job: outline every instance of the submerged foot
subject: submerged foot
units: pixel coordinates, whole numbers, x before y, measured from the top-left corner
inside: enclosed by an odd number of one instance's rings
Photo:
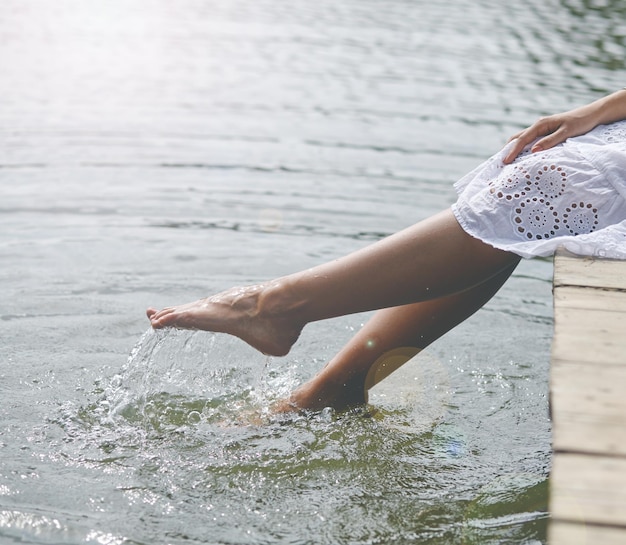
[[[268,303],[267,296],[270,286],[261,285],[243,288],[235,288],[212,297],[186,304],[157,310],[153,308],[147,309],[147,315],[153,328],[174,327],[184,329],[197,329],[225,333],[237,336],[266,355],[281,356],[287,354],[299,336],[303,326],[298,324],[285,313],[281,313],[277,307]]]
[[[276,402],[272,408],[272,412],[279,413],[297,412],[303,410],[318,411],[330,407],[338,411],[342,411],[367,403],[367,393],[364,388],[363,381],[358,377],[338,382],[329,378],[326,367],[314,377],[293,391],[288,398]]]

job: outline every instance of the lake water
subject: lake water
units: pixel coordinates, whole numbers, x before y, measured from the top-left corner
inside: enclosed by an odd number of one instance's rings
[[[309,417],[274,418],[267,407],[313,374],[368,317],[356,315],[308,326],[289,357],[266,359],[236,339],[203,332],[149,332],[144,307],[186,302],[235,285],[253,283],[334,259],[447,207],[454,201],[453,182],[500,147],[508,136],[540,115],[571,108],[624,85],[625,6],[618,0],[446,0],[438,2],[419,0],[109,0],[105,2],[2,0],[0,16],[0,543],[53,544],[545,544],[550,453],[548,374],[552,327],[551,260],[524,261],[506,286],[482,311],[424,352],[374,396],[368,408],[339,415],[327,410]]]

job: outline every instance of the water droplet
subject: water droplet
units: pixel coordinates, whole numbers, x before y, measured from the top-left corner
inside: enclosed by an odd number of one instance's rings
[[[191,411],[187,416],[187,422],[190,424],[196,424],[200,423],[201,419],[201,414],[197,411]]]

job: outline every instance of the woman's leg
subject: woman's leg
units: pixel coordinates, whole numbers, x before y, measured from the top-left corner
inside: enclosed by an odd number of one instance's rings
[[[517,261],[480,285],[460,293],[432,300],[378,311],[329,363],[313,378],[293,392],[290,398],[277,406],[277,410],[290,410],[294,408],[319,409],[329,406],[339,409],[352,405],[361,404],[367,401],[367,390],[380,381],[430,344],[478,310],[494,295],[509,277],[517,265]]]
[[[307,323],[336,316],[432,300],[468,290],[511,268],[520,259],[515,255],[492,247],[464,232],[449,209],[398,233],[340,259],[257,286],[233,289],[213,297],[185,305],[160,310],[148,309],[147,314],[154,328],[169,326],[200,329],[234,334],[262,352],[272,355],[283,355],[287,353]]]

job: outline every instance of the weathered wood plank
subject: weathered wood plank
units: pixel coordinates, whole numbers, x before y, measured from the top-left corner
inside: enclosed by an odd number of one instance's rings
[[[562,309],[564,308],[586,310],[605,310],[615,312],[626,313],[626,291],[620,291],[596,288],[573,286],[563,286],[554,290],[554,304],[555,308]],[[624,266],[626,269],[626,262]]]
[[[626,268],[623,261],[615,260],[605,260],[575,256],[563,251],[559,251],[555,259],[554,282],[555,287],[568,285],[577,286],[584,286],[622,290],[626,289]]]
[[[554,286],[555,330],[554,334],[550,385],[554,451],[551,481],[549,543],[553,545],[626,544],[626,262],[582,258],[559,252],[555,258]]]
[[[554,359],[579,361],[598,362],[620,365],[626,365],[626,291],[604,290],[593,288],[578,288],[569,286],[555,287],[555,329],[552,354]],[[615,262],[620,264],[622,269],[626,270],[626,262]],[[559,255],[556,259],[557,267],[561,260]],[[623,284],[626,286],[626,277]]]
[[[580,414],[566,415],[561,414],[561,425],[553,429],[553,448],[562,451],[575,451],[583,453],[618,455],[624,456],[626,451],[624,444],[626,440],[626,431],[623,424],[609,423],[599,420],[581,421]]]
[[[626,365],[626,313],[603,310],[562,308],[558,307],[554,310],[555,330],[552,351],[552,359],[577,361],[595,363],[600,362],[616,365]]]
[[[626,366],[607,366],[595,364],[553,360],[551,374],[551,402],[553,422],[553,449],[557,451],[561,450],[626,456]]]
[[[571,453],[560,453],[553,458],[550,506],[553,519],[588,524],[603,524],[623,527],[626,543],[626,458],[602,456],[594,456]]]
[[[626,536],[623,528],[619,528],[578,523],[572,523],[560,521],[552,521],[549,528],[548,537],[548,543],[552,544],[583,545],[624,545],[626,542]]]

